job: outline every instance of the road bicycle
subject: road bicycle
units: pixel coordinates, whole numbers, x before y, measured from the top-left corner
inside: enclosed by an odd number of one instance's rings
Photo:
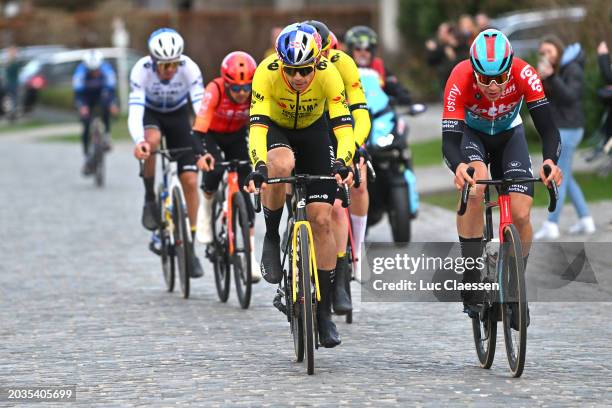
[[[237,294],[241,307],[246,310],[250,304],[252,287],[250,226],[252,220],[249,220],[246,198],[241,192],[238,180],[238,169],[242,166],[250,166],[250,161],[235,159],[214,164],[217,167],[221,167],[227,170],[221,186],[214,195],[212,206],[212,224],[213,242],[207,248],[207,256],[214,266],[215,281],[218,295],[221,302],[227,302],[229,295],[231,270],[233,269]]]
[[[162,148],[152,153],[161,156],[162,180],[157,187],[156,196],[156,202],[159,213],[158,223],[159,228],[153,232],[150,249],[160,255],[165,284],[168,292],[173,292],[175,281],[175,272],[178,266],[179,281],[183,298],[188,298],[190,291],[190,279],[192,268],[193,250],[193,242],[184,193],[178,176],[177,161],[181,156],[192,151],[192,147],[166,149],[165,138],[162,138]],[[141,175],[142,173],[142,161],[141,163]]]
[[[314,374],[314,350],[319,348],[316,314],[317,304],[321,301],[315,250],[311,226],[307,220],[306,211],[306,186],[313,181],[335,181],[335,177],[331,176],[299,174],[294,176],[278,178],[269,178],[265,183],[270,184],[288,183],[293,185],[291,205],[292,210],[287,219],[288,238],[285,247],[282,261],[283,273],[283,278],[279,285],[273,305],[285,314],[289,323],[293,339],[296,361],[300,362],[304,361],[308,375]],[[348,190],[345,186],[344,190],[343,205],[346,209],[349,204],[349,195]],[[261,212],[260,195],[255,194],[255,212]],[[288,267],[285,269],[285,263],[288,259]]]
[[[466,311],[471,318],[476,351],[482,368],[490,369],[495,353],[498,321],[502,321],[507,356],[512,377],[521,377],[524,368],[527,336],[528,305],[524,274],[524,261],[519,233],[512,220],[509,189],[511,185],[539,182],[540,178],[506,178],[499,180],[476,180],[476,184],[485,185],[484,197],[485,209],[485,224],[483,238],[484,276],[480,281],[491,284],[492,290],[485,290],[483,303],[477,307],[470,306]],[[552,182],[548,187],[549,197],[548,212],[554,211],[558,195],[556,183]],[[471,186],[466,182],[462,190],[460,207],[457,213],[461,216],[465,213]],[[499,241],[494,240],[492,213],[493,207],[500,207],[500,221],[498,231]],[[489,186],[495,186],[498,193],[497,201],[491,201],[490,197]],[[550,175],[551,168],[545,164],[544,171],[546,176]],[[471,178],[474,174],[474,168],[470,167],[467,171]]]

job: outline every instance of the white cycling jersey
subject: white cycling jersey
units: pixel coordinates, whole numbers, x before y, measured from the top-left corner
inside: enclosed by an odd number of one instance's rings
[[[135,143],[144,142],[144,133],[143,120],[145,108],[158,112],[164,113],[173,112],[185,105],[190,97],[194,112],[199,111],[204,92],[202,73],[196,63],[183,54],[180,59],[180,63],[176,73],[170,81],[161,81],[156,74],[153,61],[150,56],[143,57],[133,67],[130,74],[130,80],[131,90],[129,95],[128,128],[131,136]]]

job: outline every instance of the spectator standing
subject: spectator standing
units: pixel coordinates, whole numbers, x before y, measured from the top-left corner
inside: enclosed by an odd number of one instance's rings
[[[584,68],[585,56],[580,44],[576,43],[565,48],[561,40],[554,36],[548,36],[541,40],[539,48],[540,60],[538,64],[538,71],[543,81],[544,89],[551,106],[554,122],[558,126],[561,138],[561,152],[558,164],[564,175],[563,180],[559,188],[559,196],[556,210],[548,216],[548,220],[544,222],[542,227],[534,236],[534,240],[555,239],[560,236],[558,224],[566,194],[569,195],[579,217],[579,221],[568,230],[572,234],[591,234],[595,232],[595,225],[593,219],[590,215],[587,204],[581,189],[572,174],[572,161],[575,151],[583,136],[584,132],[585,117],[582,106],[582,98],[584,87]]]
[[[457,28],[457,39],[458,43],[457,50],[457,59],[460,61],[469,57],[469,49],[472,43],[476,37],[478,33],[474,20],[471,15],[465,14],[459,17]]]
[[[7,55],[6,76],[5,74],[6,82],[6,89],[7,93],[11,100],[11,106],[13,111],[10,115],[11,120],[14,119],[14,111],[18,105],[18,80],[19,72],[21,65],[17,59],[18,53],[18,48],[12,46],[7,49]]]
[[[459,44],[455,34],[455,29],[450,23],[444,22],[438,27],[436,39],[429,39],[425,44],[427,54],[426,58],[429,65],[435,68],[437,73],[440,84],[440,92],[442,93],[448,78],[457,61],[457,56],[456,49]]]
[[[489,16],[485,13],[480,13],[476,14],[475,19],[476,29],[480,32],[490,28],[494,28],[491,25]]]

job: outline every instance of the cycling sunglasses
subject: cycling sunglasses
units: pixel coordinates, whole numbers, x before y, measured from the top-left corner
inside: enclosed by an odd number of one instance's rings
[[[507,71],[501,74],[494,76],[489,76],[481,74],[475,71],[475,75],[477,82],[482,85],[487,86],[491,85],[494,81],[498,86],[503,85],[509,80],[510,75],[510,71]]]
[[[232,84],[234,85],[229,85],[229,89],[233,92],[237,93],[241,91],[243,91],[247,93],[250,93],[252,90],[252,84],[246,84],[242,85]]]
[[[180,62],[178,61],[174,61],[172,62],[157,62],[156,65],[160,70],[166,70],[173,69],[177,68]]]
[[[294,67],[284,66],[283,69],[284,73],[289,76],[292,77],[296,75],[296,73],[298,73],[303,77],[307,76],[308,75],[313,72],[314,68],[314,66]]]

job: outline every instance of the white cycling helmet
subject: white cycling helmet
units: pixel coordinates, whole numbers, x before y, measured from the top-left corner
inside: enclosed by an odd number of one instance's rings
[[[92,49],[86,51],[83,56],[82,60],[88,70],[96,70],[100,68],[104,60],[102,52],[96,49]]]
[[[183,52],[184,44],[183,38],[174,30],[169,28],[162,28],[153,32],[149,38],[148,43],[149,52],[152,58],[157,61],[170,62],[179,60]]]

